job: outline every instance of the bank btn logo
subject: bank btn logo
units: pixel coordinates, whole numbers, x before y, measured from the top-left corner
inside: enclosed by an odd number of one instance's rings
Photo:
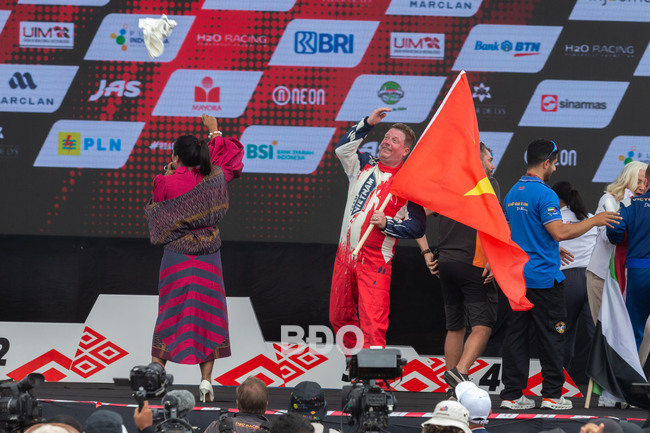
[[[577,1],[569,17],[570,20],[603,21],[632,22],[650,22],[650,2],[643,0],[577,0]]]
[[[386,15],[408,15],[431,16],[443,16],[466,17],[470,17],[476,14],[483,0],[447,1],[449,0],[392,0],[386,12]]]
[[[245,147],[244,164],[244,172],[253,173],[299,174],[311,174],[316,170],[328,145],[332,139],[336,128],[318,127],[304,127],[270,126],[253,125],[247,128],[242,135],[240,140]]]
[[[539,83],[520,121],[519,126],[568,127],[575,128],[604,128],[609,124],[619,105],[629,84],[628,82],[622,82],[571,80],[545,80]]]
[[[236,10],[259,11],[267,11],[286,12],[294,7],[296,0],[225,0],[205,0],[202,9],[219,10]]]
[[[34,167],[55,167],[117,169],[121,168],[127,161],[144,126],[144,122],[100,121],[70,120],[59,120],[52,127],[34,163]]]
[[[275,50],[269,64],[275,66],[348,67],[354,67],[359,64],[379,24],[379,21],[323,20],[297,19],[290,22]]]
[[[640,161],[650,165],[650,136],[618,136],[612,140],[592,180],[593,182],[610,183],[615,179],[626,164],[632,161]]]
[[[389,122],[421,123],[427,119],[446,79],[445,77],[414,76],[380,75],[359,75],[352,85],[336,118],[337,121],[357,121],[367,115],[367,105],[358,101],[374,101],[378,104],[385,104],[393,110],[387,116]]]
[[[481,24],[472,28],[453,66],[453,70],[504,72],[537,73],[543,68],[560,34],[562,27],[550,26],[491,25],[487,24]]]
[[[263,72],[255,71],[197,70],[180,69],[172,73],[152,113],[156,116],[185,116],[192,117],[199,116],[203,113],[208,113],[218,118],[237,118],[243,114]]]
[[[175,20],[177,24],[170,36],[164,40],[165,48],[162,55],[153,59],[148,55],[142,31],[138,26],[139,19],[150,16],[142,14],[120,14],[114,13],[106,16],[102,21],[83,60],[114,61],[161,62],[169,62],[175,59],[194,20],[195,16],[169,16],[169,18]]]

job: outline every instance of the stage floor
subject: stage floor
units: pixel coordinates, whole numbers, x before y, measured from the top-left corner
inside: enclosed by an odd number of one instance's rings
[[[492,395],[493,410],[488,427],[489,433],[530,432],[537,432],[557,427],[563,428],[567,433],[578,433],[579,427],[593,417],[611,416],[642,425],[648,416],[646,410],[634,409],[597,408],[597,395],[592,396],[591,408],[585,409],[585,398],[572,398],[574,409],[567,411],[553,411],[537,409],[522,411],[499,410],[500,401],[497,395]],[[47,418],[59,413],[67,413],[82,421],[97,407],[101,406],[118,412],[123,416],[127,429],[132,433],[136,432],[132,419],[135,401],[129,388],[116,386],[112,384],[57,382],[59,383],[46,383],[33,390],[36,397],[44,402],[44,416]],[[394,433],[416,431],[421,423],[428,418],[438,402],[444,399],[444,393],[424,393],[394,392],[397,402],[395,410],[391,416],[390,431]],[[235,387],[214,387],[215,401],[208,403],[197,402],[190,418],[193,423],[203,429],[212,421],[217,418],[220,410],[235,409]],[[329,413],[325,424],[332,428],[341,429],[341,389],[326,389],[325,393]],[[269,388],[269,418],[288,409],[291,388]],[[199,387],[179,386],[171,386],[168,390],[185,389],[191,392],[197,397]],[[343,432],[354,431],[353,427],[348,427],[344,418]],[[534,397],[536,404],[540,405],[541,397]],[[160,404],[160,399],[149,402],[154,405]],[[583,394],[587,391],[580,387]]]

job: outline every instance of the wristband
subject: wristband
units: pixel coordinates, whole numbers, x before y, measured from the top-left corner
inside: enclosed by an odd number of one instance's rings
[[[208,135],[209,138],[211,139],[218,136],[222,136],[222,132],[218,130],[217,130],[210,132]]]
[[[429,253],[433,253],[432,252],[430,248],[428,248],[426,249],[422,251],[421,250],[421,255],[423,256]]]

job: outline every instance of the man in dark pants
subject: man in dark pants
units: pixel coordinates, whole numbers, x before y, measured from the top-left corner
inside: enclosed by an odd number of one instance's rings
[[[539,340],[539,353],[543,379],[541,408],[567,410],[572,408],[572,402],[561,396],[564,382],[563,362],[566,313],[562,283],[565,278],[560,269],[559,241],[578,237],[593,227],[616,224],[620,217],[616,212],[604,212],[574,224],[563,224],[558,196],[546,183],[556,169],[558,150],[554,141],[539,139],[529,143],[527,154],[528,165],[527,172],[511,189],[504,200],[505,214],[512,230],[512,239],[528,254],[529,260],[523,269],[527,288],[526,296],[535,306],[529,311],[509,311],[507,332],[503,348],[503,380],[504,388],[501,392],[501,407],[516,410],[534,408],[534,402],[522,394],[527,384],[529,365],[529,329],[532,325]]]
[[[447,334],[444,349],[446,368],[444,379],[449,386],[447,399],[452,398],[454,389],[460,382],[469,380],[469,369],[482,353],[488,341],[497,318],[498,293],[491,274],[476,230],[444,216],[440,215],[438,248],[440,256],[438,262],[435,261],[425,236],[416,240],[431,272],[439,275],[445,308]],[[499,185],[492,175],[494,168],[492,150],[480,142],[480,159],[485,172],[498,199],[500,199]],[[472,330],[465,341],[465,335],[467,326]],[[428,215],[433,213],[427,210]]]

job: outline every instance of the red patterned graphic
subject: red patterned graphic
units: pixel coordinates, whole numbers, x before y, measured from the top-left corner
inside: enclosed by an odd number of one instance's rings
[[[403,369],[403,374],[402,378],[391,381],[391,386],[398,391],[423,392],[446,392],[448,386],[444,381],[445,363],[443,357],[422,357],[410,361]],[[479,359],[471,367],[469,373],[471,375],[475,374],[489,366],[486,361]]]
[[[22,379],[32,372],[36,372],[49,364],[55,364],[63,368],[64,371],[68,371],[72,362],[71,359],[54,349],[52,349],[31,361],[26,363],[20,367],[8,373],[7,376],[15,381],[18,381]],[[55,367],[51,367],[45,371],[40,371],[44,376],[46,381],[51,382],[56,382],[61,380],[66,377],[66,374]]]
[[[529,377],[527,384],[527,389],[523,391],[523,395],[530,395],[537,396],[541,395],[542,382],[543,380],[541,371],[534,375]],[[562,395],[568,397],[583,397],[583,395],[565,370],[564,369],[565,381],[564,385],[562,389]]]
[[[218,384],[230,386],[237,386],[249,376],[255,376],[265,382],[267,386],[285,387],[290,382],[295,380],[308,371],[327,361],[327,357],[306,345],[296,344],[274,344],[272,346],[275,353],[275,361],[264,355],[258,355],[215,379]]]
[[[128,352],[108,340],[102,335],[88,327],[86,327],[81,337],[78,350],[75,355],[75,358],[70,369],[77,374],[85,379],[97,373],[128,354]]]

